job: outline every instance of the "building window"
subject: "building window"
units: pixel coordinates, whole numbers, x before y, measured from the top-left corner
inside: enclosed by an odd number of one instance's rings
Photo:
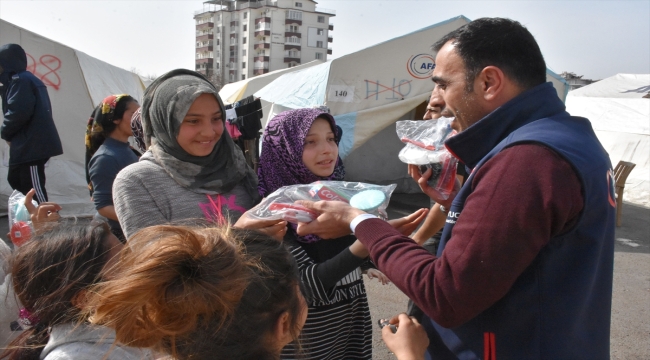
[[[216,41],[216,45],[219,46],[220,45],[220,41],[218,38]]]
[[[242,69],[245,69],[246,67],[246,63],[244,62],[242,62]]]
[[[298,20],[302,20],[302,12],[298,11],[295,11],[289,10],[287,11],[286,12],[286,18],[289,19]]]
[[[243,31],[247,31],[247,25],[243,25]]]
[[[292,32],[299,32],[298,27],[297,25],[290,25],[289,27],[289,31]]]
[[[322,35],[324,34],[324,30],[322,29],[317,29],[317,35]]]
[[[320,60],[324,59],[323,58],[323,54],[321,53],[317,53],[319,52],[315,53],[315,59]]]
[[[243,19],[247,19],[247,14],[249,13],[245,12],[243,14]]]
[[[321,48],[323,48],[323,41],[316,41],[316,47]]]
[[[246,57],[244,56],[248,55],[246,53],[246,49],[243,49],[242,52],[242,56]]]
[[[318,22],[321,23],[325,23],[325,17],[323,16],[318,16],[317,19]]]
[[[246,42],[247,38],[245,37],[243,37],[242,41],[243,39],[242,44],[246,44]]]
[[[241,80],[245,80],[246,78],[246,76],[245,75],[241,75]]]
[[[302,7],[302,3],[300,2],[295,2],[295,7]]]

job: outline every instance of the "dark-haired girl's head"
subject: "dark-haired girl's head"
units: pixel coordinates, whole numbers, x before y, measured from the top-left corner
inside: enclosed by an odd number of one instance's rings
[[[15,293],[24,307],[23,314],[28,314],[33,326],[19,336],[1,357],[12,359],[38,359],[42,349],[49,339],[48,329],[54,325],[84,320],[81,311],[88,288],[96,283],[108,272],[122,245],[111,232],[107,224],[87,221],[63,222],[37,235],[15,251],[12,260],[12,279]]]
[[[98,285],[88,304],[92,322],[115,328],[117,342],[132,346],[158,349],[179,359],[206,359],[211,358],[236,359],[276,359],[284,345],[296,338],[304,324],[307,307],[300,291],[297,267],[292,256],[282,244],[260,233],[235,229],[161,225],[143,229],[131,237],[115,268],[116,278]]]
[[[120,137],[126,136],[127,138],[132,135],[131,124],[131,119],[133,115],[139,107],[138,103],[132,96],[124,94],[112,95],[105,98],[100,105],[95,108],[92,115],[87,124],[86,139],[86,148],[93,153],[99,148],[106,138],[113,136],[119,133]]]

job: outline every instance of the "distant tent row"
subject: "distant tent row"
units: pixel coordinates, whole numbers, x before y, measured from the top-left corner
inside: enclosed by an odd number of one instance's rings
[[[421,118],[434,85],[430,78],[435,63],[430,47],[446,34],[470,22],[468,18],[459,16],[316,66],[283,75],[256,93],[254,95],[274,105],[268,117],[287,109],[326,105],[344,131],[340,146],[340,153],[346,165],[347,180],[386,184],[397,183],[397,192],[412,192],[419,191],[416,184],[407,174],[406,165],[399,161],[397,154],[403,145],[398,139],[395,132],[396,120]],[[555,73],[547,69],[547,80],[553,83],[563,101],[569,88],[567,83]]]
[[[47,86],[53,109],[54,119],[63,144],[64,154],[51,159],[46,167],[46,187],[50,200],[61,204],[66,215],[81,215],[94,213],[85,181],[84,158],[84,142],[85,126],[93,108],[107,95],[119,93],[128,93],[140,102],[145,87],[139,76],[128,71],[114,66],[74,49],[51,40],[0,19],[0,44],[16,43],[22,46],[28,54],[28,69],[43,81]],[[7,200],[12,191],[6,180],[8,167],[9,149],[3,140],[0,145],[0,153],[2,160],[0,167],[0,213],[6,212]]]
[[[567,111],[573,115],[585,117],[589,119],[599,139],[607,151],[614,167],[621,160],[636,163],[635,167],[627,178],[624,193],[623,200],[650,208],[650,74],[618,74],[572,91],[568,94],[566,102]]]

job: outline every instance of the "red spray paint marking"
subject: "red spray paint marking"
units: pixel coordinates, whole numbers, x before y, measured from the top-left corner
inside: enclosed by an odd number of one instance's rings
[[[29,71],[41,80],[47,86],[49,86],[59,91],[61,84],[61,79],[57,72],[61,67],[61,60],[55,56],[47,54],[40,57],[38,62],[29,54],[27,54],[27,71]]]

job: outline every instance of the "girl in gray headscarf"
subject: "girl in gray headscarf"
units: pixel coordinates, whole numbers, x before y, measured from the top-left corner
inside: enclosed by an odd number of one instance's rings
[[[217,223],[236,222],[235,226],[261,229],[280,238],[286,230],[286,222],[253,220],[242,215],[259,201],[256,175],[246,163],[242,152],[236,146],[224,128],[224,107],[216,88],[200,74],[189,70],[177,69],[159,77],[145,90],[141,117],[144,141],[148,151],[141,157],[140,161],[125,168],[118,174],[113,187],[113,194],[116,211],[126,237],[130,237],[138,230],[145,227],[184,219],[203,218]]]

